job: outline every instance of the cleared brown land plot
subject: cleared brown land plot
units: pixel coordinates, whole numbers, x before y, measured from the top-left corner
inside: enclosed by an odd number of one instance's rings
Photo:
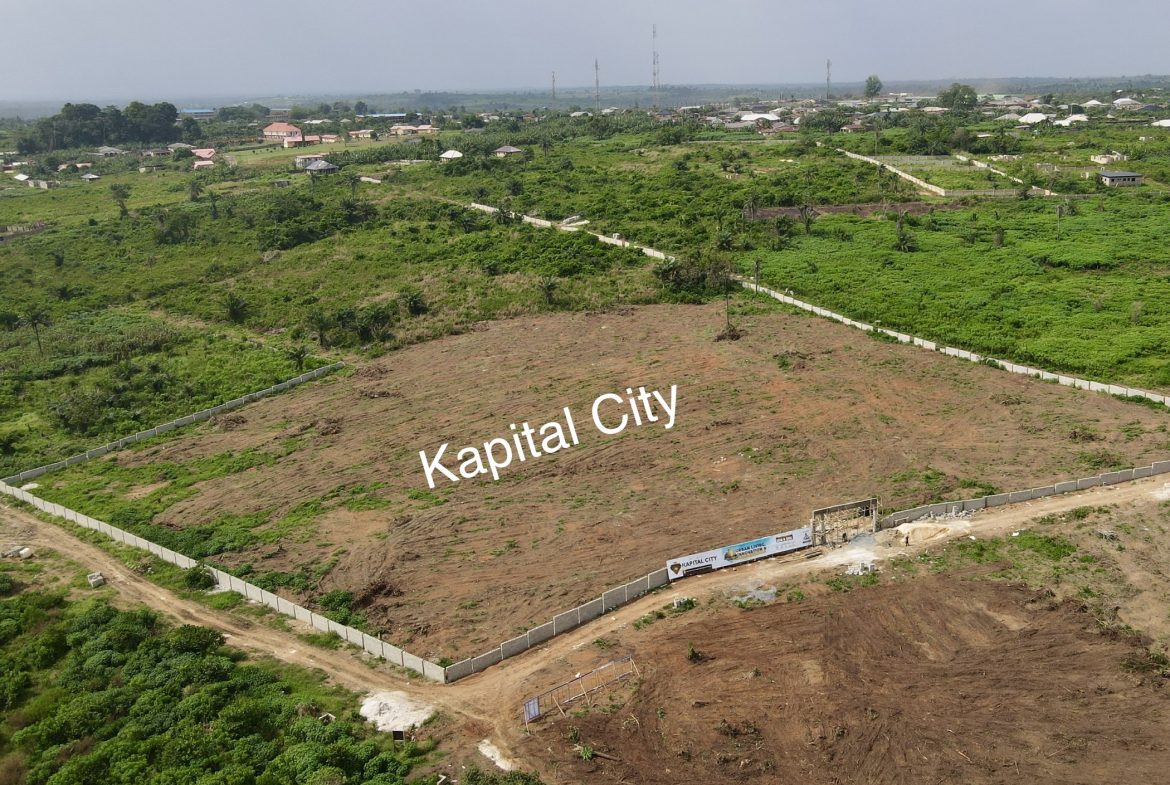
[[[878,494],[887,508],[911,507],[938,494],[950,498],[980,495],[972,481],[1014,490],[1097,472],[1093,461],[1138,465],[1164,456],[1166,415],[1146,408],[875,340],[826,321],[769,310],[738,318],[747,336],[736,342],[714,342],[722,320],[722,306],[654,306],[617,312],[520,318],[404,350],[356,368],[356,373],[251,406],[228,431],[208,426],[192,437],[108,458],[137,465],[255,447],[281,453],[296,438],[295,450],[277,463],[209,482],[157,518],[174,527],[268,509],[275,519],[303,501],[324,497],[339,487],[381,481],[386,508],[354,511],[330,501],[311,526],[280,543],[222,557],[227,564],[252,563],[257,573],[340,558],[317,590],[348,589],[387,639],[430,657],[471,655],[627,580],[659,567],[672,556],[804,525],[812,507]],[[535,427],[558,416],[565,405],[575,413],[581,445],[509,468],[498,483],[481,478],[443,485],[429,499],[417,452],[450,441],[452,450],[508,433],[509,424],[528,420]],[[598,395],[640,385],[664,391],[679,385],[679,411],[673,431],[650,424],[605,438],[589,423],[589,405]]]
[[[1121,662],[1138,651],[1130,640],[1108,638],[1089,629],[1093,619],[1070,602],[1057,602],[1024,588],[945,575],[744,611],[727,608],[654,635],[636,648],[643,681],[626,692],[621,708],[542,721],[526,750],[555,772],[551,782],[656,783],[700,782],[917,783],[1097,783],[1162,781],[1170,757],[1165,728],[1170,716],[1170,695],[1157,675],[1124,672]],[[568,743],[570,737],[610,757],[583,761]],[[689,639],[707,659],[694,663],[686,657]]]

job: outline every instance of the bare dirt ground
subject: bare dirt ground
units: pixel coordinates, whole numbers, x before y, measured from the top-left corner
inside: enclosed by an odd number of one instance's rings
[[[1170,694],[1163,679],[1124,672],[1119,665],[1134,646],[1093,633],[1076,609],[1023,588],[940,576],[736,613],[734,608],[686,626],[685,634],[647,642],[638,652],[643,677],[626,703],[600,704],[584,716],[559,718],[542,726],[530,750],[560,764],[558,782],[655,783],[699,782],[918,783],[1095,783],[1160,781],[1170,763],[1170,740],[1164,731],[1170,716]],[[601,754],[586,762],[570,746],[573,739]],[[696,663],[687,658],[687,641],[694,641],[704,659]]]
[[[722,322],[721,306],[655,306],[601,314],[550,315],[493,323],[478,331],[416,346],[358,367],[354,372],[248,407],[229,431],[208,425],[192,437],[107,458],[132,466],[254,448],[289,454],[277,462],[203,484],[199,493],[158,515],[157,522],[176,527],[265,510],[274,520],[302,502],[322,499],[322,513],[278,544],[222,557],[229,564],[251,563],[257,573],[338,560],[316,590],[348,589],[386,638],[428,658],[469,656],[660,565],[669,557],[804,525],[813,507],[878,494],[887,509],[980,494],[979,485],[1012,489],[1097,473],[1101,461],[1129,466],[1165,457],[1166,417],[1150,409],[875,340],[817,319],[768,311],[738,319],[747,336],[736,342],[713,342]],[[452,450],[508,433],[508,425],[526,420],[538,427],[566,406],[576,414],[581,445],[512,467],[498,483],[481,478],[428,491],[417,452],[450,441]],[[679,412],[672,431],[651,424],[604,438],[588,424],[590,404],[598,395],[640,385],[664,391],[678,384]],[[377,483],[381,509],[346,508],[346,488]],[[130,497],[142,489],[111,488]]]
[[[221,629],[232,645],[328,673],[335,682],[358,691],[396,690],[441,709],[449,720],[433,725],[451,756],[441,770],[458,775],[463,761],[489,765],[476,749],[485,737],[524,768],[536,768],[551,785],[597,779],[604,782],[719,781],[908,782],[1118,782],[1155,782],[1167,762],[1165,736],[1153,723],[1168,720],[1164,691],[1119,670],[1118,661],[1133,647],[1086,632],[1092,620],[1061,603],[1015,588],[935,578],[834,596],[823,590],[803,603],[743,611],[729,606],[725,598],[766,584],[801,583],[855,561],[921,553],[957,537],[1005,536],[1024,526],[1050,526],[1119,565],[1130,587],[1119,604],[1121,620],[1170,642],[1170,509],[1170,481],[1162,477],[986,511],[968,519],[921,524],[910,548],[894,536],[831,551],[812,561],[795,554],[682,581],[473,677],[445,686],[416,682],[361,661],[350,652],[315,649],[290,634],[183,600],[124,567],[107,553],[12,507],[0,510],[0,540],[50,547],[107,576],[127,603],[146,603],[178,621]],[[634,655],[646,678],[637,691],[618,690],[612,716],[596,711],[585,717],[538,722],[527,735],[519,719],[522,701],[626,652]],[[648,612],[682,596],[696,597],[701,608],[638,630],[633,623]],[[583,762],[567,738],[576,725],[580,741],[621,760]],[[1098,511],[1095,522],[1038,523],[1087,506]],[[684,658],[690,641],[710,659],[697,664]],[[1117,531],[1118,541],[1097,537],[1101,528]],[[690,743],[691,762],[676,754]],[[778,769],[755,776],[769,760]]]

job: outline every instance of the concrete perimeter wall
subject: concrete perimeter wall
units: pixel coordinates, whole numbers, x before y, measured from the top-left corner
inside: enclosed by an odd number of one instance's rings
[[[91,449],[57,462],[37,467],[0,480],[6,484],[18,486],[41,475],[101,456],[135,443],[188,425],[207,420],[214,416],[240,407],[265,397],[284,391],[301,384],[321,377],[344,366],[342,361],[309,371],[268,388],[253,392],[211,408],[194,413],[155,427]]]
[[[993,365],[1011,373],[1028,376],[1080,389],[1125,397],[1141,398],[1165,405],[1170,405],[1170,397],[1142,389],[1103,383],[1068,376],[1029,366],[1012,363],[954,347],[941,346],[933,342],[914,336],[856,321],[844,315],[811,304],[739,277],[739,282],[744,288],[764,294],[786,304],[867,332],[877,331],[904,343],[973,362]]]
[[[664,567],[630,582],[607,590],[601,596],[565,612],[555,615],[553,619],[499,645],[482,654],[464,660],[446,668],[447,681],[451,682],[479,672],[507,658],[517,655],[554,637],[573,629],[670,582]]]
[[[446,681],[444,669],[359,630],[338,623],[218,569],[208,568],[220,588],[228,590],[265,605],[282,614],[310,624],[319,631],[335,633],[344,640],[362,648],[370,654],[398,666],[412,668],[427,678],[439,682]],[[103,534],[118,542],[147,551],[167,562],[187,570],[198,566],[198,562],[186,556],[118,528],[65,507],[39,498],[30,493],[0,482],[0,494],[8,495],[32,506],[41,511]]]
[[[1170,461],[1160,461],[1150,465],[1117,471],[1080,479],[1058,482],[1052,485],[984,496],[970,499],[932,504],[895,512],[879,521],[879,529],[891,528],[903,523],[934,517],[940,517],[977,511],[983,509],[1085,490],[1090,488],[1135,480],[1162,474],[1170,473]]]

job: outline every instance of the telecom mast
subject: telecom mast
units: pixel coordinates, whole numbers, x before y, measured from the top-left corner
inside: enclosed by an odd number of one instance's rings
[[[656,24],[652,26],[652,88],[654,96],[654,109],[659,109],[660,99],[659,57],[656,44]]]
[[[831,59],[826,59],[826,101],[830,100],[831,92]]]
[[[551,81],[551,101],[555,103],[556,99],[556,73],[557,72],[553,71]]]
[[[600,112],[600,98],[599,65],[598,61],[595,57],[595,108],[597,112]]]

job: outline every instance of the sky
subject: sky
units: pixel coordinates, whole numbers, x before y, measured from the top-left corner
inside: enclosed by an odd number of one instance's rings
[[[887,81],[959,78],[1127,76],[1170,73],[1164,38],[1170,27],[1170,2],[1159,0],[911,0],[486,0],[202,0],[193,3],[167,0],[0,0],[7,74],[0,81],[0,100],[178,99],[189,96],[354,95],[420,90],[472,91],[547,87],[554,70],[560,87],[592,86],[594,58],[598,59],[602,85],[645,85],[651,82],[651,26],[657,24],[662,84],[823,84],[826,59],[831,59],[834,83],[857,82],[874,72]]]

